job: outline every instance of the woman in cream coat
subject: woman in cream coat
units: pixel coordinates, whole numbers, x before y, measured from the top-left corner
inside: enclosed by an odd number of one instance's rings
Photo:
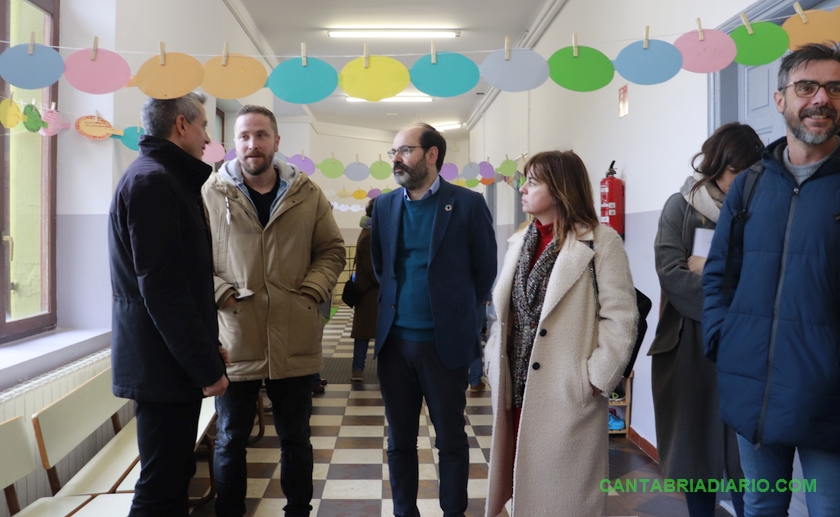
[[[486,347],[487,374],[492,388],[493,424],[486,516],[497,516],[512,497],[512,517],[552,516],[597,517],[606,512],[607,495],[600,482],[608,477],[608,399],[602,394],[611,392],[619,381],[635,342],[638,313],[628,261],[621,238],[611,229],[598,224],[590,183],[584,164],[574,152],[553,152],[535,154],[525,166],[526,182],[521,188],[523,211],[534,216],[534,223],[511,237],[504,264],[492,296],[498,318]]]

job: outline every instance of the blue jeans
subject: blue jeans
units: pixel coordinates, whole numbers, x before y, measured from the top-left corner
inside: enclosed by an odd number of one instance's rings
[[[313,454],[310,442],[311,431],[309,423],[312,411],[312,375],[265,381],[267,395],[272,402],[274,422],[281,447],[281,486],[288,503],[284,508],[286,516],[308,516],[311,509],[310,502],[313,495]],[[246,512],[245,501],[247,478],[246,445],[254,424],[261,380],[231,382],[224,396],[216,398],[217,424],[217,435],[214,462],[214,470],[217,493],[216,508],[216,517],[242,517]]]
[[[352,370],[364,370],[370,339],[354,339],[354,348],[352,364]]]
[[[806,449],[780,445],[762,445],[758,448],[742,436],[738,435],[742,469],[747,480],[758,480],[765,479],[769,482],[769,489],[764,492],[745,492],[744,497],[746,517],[787,517],[791,496],[790,490],[780,491],[776,490],[777,480],[791,481],[793,467],[794,453],[798,451],[803,473],[804,480],[816,480],[816,491],[805,494],[809,515],[815,517],[840,516],[840,492],[837,488],[840,484],[840,454],[814,449]]]

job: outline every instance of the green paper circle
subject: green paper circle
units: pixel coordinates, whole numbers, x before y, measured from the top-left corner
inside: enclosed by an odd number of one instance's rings
[[[370,173],[373,178],[381,180],[388,179],[392,174],[392,170],[391,165],[387,162],[379,160],[371,164],[370,169]]]
[[[328,178],[333,179],[340,177],[344,172],[344,166],[342,162],[333,158],[329,158],[324,160],[319,164],[315,166],[320,169],[323,175]]]
[[[509,159],[507,159],[502,162],[500,166],[496,171],[501,174],[508,177],[512,176],[516,171],[516,162]]]
[[[734,61],[740,64],[750,66],[758,66],[770,63],[782,56],[787,51],[789,44],[789,36],[783,28],[770,22],[758,22],[751,24],[754,34],[750,35],[745,26],[738,26],[730,35],[736,45],[737,51]]]
[[[556,51],[548,60],[550,71],[550,78],[561,87],[574,91],[583,92],[595,91],[606,86],[612,81],[615,71],[614,65],[608,57],[594,48],[582,46],[578,46],[578,57],[574,58],[574,49],[570,46]]]
[[[390,192],[394,189],[388,188],[384,188],[383,190],[382,188],[381,194],[385,194]]]
[[[480,180],[476,179],[469,179],[465,181],[467,187],[469,188],[473,188],[479,185],[480,184]]]

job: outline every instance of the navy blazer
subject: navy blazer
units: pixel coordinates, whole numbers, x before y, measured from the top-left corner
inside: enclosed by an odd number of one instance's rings
[[[437,351],[444,365],[451,369],[466,367],[481,354],[479,338],[481,319],[478,315],[485,310],[485,303],[497,273],[497,245],[491,216],[483,195],[448,183],[441,178],[432,230],[428,270],[428,289],[430,297]],[[374,356],[379,354],[393,324],[398,290],[394,261],[396,256],[404,200],[404,187],[377,197],[372,215],[371,240],[371,252],[374,271],[380,283],[378,316]]]

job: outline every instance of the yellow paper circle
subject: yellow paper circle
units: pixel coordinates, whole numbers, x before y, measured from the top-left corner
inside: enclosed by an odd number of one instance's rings
[[[109,122],[103,118],[92,116],[82,116],[75,121],[75,128],[79,134],[87,138],[95,140],[103,140],[108,139],[112,135],[122,136],[124,131],[113,128]]]
[[[342,70],[339,75],[339,85],[349,96],[361,98],[372,102],[376,102],[388,97],[392,97],[406,88],[410,81],[410,74],[407,68],[401,63],[393,58],[381,56],[369,56],[369,67],[364,69],[364,58],[357,58],[349,62]]]
[[[352,195],[355,199],[360,199],[358,200],[365,199],[367,196],[367,192],[363,190],[359,189],[355,191],[354,191]]]
[[[203,90],[214,97],[225,99],[236,99],[253,94],[266,85],[267,73],[265,68],[260,62],[253,58],[238,54],[229,54],[226,67],[222,65],[223,56],[213,57],[204,64],[205,75],[201,85]]]
[[[181,97],[192,91],[201,84],[205,73],[204,68],[199,61],[189,55],[181,53],[165,53],[165,64],[161,65],[159,56],[152,57],[144,63],[132,81],[142,92],[150,97],[160,99],[171,99]]]
[[[836,8],[831,12],[806,10],[804,13],[809,23],[805,24],[797,13],[783,23],[782,28],[789,34],[789,49],[793,50],[810,43],[822,43],[826,41],[835,41],[840,40],[840,8]]]

